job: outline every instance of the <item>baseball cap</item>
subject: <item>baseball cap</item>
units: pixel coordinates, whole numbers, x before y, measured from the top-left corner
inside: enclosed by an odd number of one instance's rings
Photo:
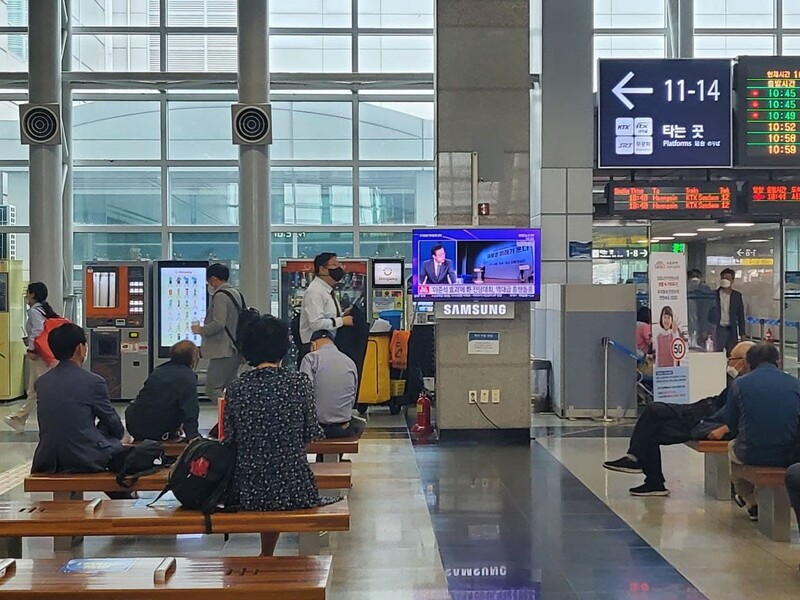
[[[325,338],[333,340],[333,335],[330,331],[326,330],[320,330],[313,333],[310,340],[312,342]]]

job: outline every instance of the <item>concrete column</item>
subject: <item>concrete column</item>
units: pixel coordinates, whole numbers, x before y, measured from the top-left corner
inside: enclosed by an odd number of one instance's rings
[[[592,240],[592,215],[593,127],[593,37],[593,0],[542,0],[541,54],[542,58],[541,87],[541,153],[539,157],[541,190],[533,195],[532,222],[544,230],[542,250],[542,277],[544,283],[591,283],[591,261],[569,261],[568,256],[569,241],[587,242]]]
[[[436,69],[437,150],[439,159],[437,174],[437,218],[439,226],[473,226],[472,188],[476,180],[478,201],[490,203],[491,214],[478,220],[480,227],[530,226],[530,64],[529,60],[530,0],[437,0]],[[530,311],[525,303],[516,304],[514,320],[439,320],[436,325],[437,391],[437,420],[441,437],[474,437],[474,430],[503,429],[505,438],[516,433],[527,440],[530,422],[529,369]],[[500,356],[469,355],[467,344],[469,331],[500,333]],[[500,390],[499,404],[469,405],[469,390]],[[471,166],[472,152],[477,153],[477,180]]]
[[[71,295],[73,291],[73,168],[72,124],[73,120],[72,93],[71,86],[63,86],[61,110],[64,132],[62,154],[64,181],[62,195],[63,227],[64,296]],[[62,34],[64,42],[62,59],[61,64],[62,72],[70,72],[72,68],[72,6],[73,0],[63,0],[64,10],[62,28]]]
[[[240,287],[248,303],[264,312],[270,312],[271,306],[269,242],[270,238],[269,157],[268,145],[258,146],[239,146],[239,175]],[[238,0],[238,81],[239,103],[264,103],[269,101],[268,45],[268,1]]]
[[[62,149],[60,145],[31,145],[30,150],[30,279],[42,281],[49,287],[49,301],[58,312],[63,306],[63,272],[64,268],[62,234]],[[61,16],[62,6],[60,0],[39,0],[29,3],[29,97],[31,103],[61,103]]]

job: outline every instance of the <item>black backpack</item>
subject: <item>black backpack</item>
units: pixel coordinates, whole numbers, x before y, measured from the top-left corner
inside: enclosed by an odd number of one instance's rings
[[[166,457],[163,450],[157,441],[145,440],[134,446],[125,448],[122,452],[114,456],[109,465],[109,470],[116,472],[116,481],[119,486],[128,489],[132,487],[141,476],[152,474],[171,464],[170,459]]]
[[[219,510],[219,503],[225,503],[233,477],[235,462],[235,453],[233,449],[216,440],[196,437],[180,455],[170,471],[167,485],[151,504],[156,502],[170,490],[183,507],[202,511],[205,518],[206,533],[212,533],[211,514]],[[229,506],[225,510],[231,510]]]
[[[261,315],[257,309],[247,306],[243,294],[239,293],[242,302],[241,306],[232,293],[227,288],[219,291],[226,295],[231,301],[235,307],[238,313],[237,325],[236,327],[235,336],[225,327],[226,332],[237,352],[241,354],[241,345],[242,333],[249,324],[259,319]]]

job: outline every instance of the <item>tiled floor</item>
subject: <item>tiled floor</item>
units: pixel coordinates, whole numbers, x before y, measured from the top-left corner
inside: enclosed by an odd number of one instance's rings
[[[334,557],[330,597],[334,600],[386,599],[391,600],[563,600],[570,599],[687,600],[792,599],[800,597],[799,551],[797,533],[790,544],[772,543],[759,535],[752,524],[731,503],[706,500],[702,492],[702,457],[682,446],[665,449],[664,462],[671,498],[631,499],[626,489],[639,483],[641,478],[604,471],[600,462],[624,453],[632,423],[610,425],[537,416],[532,431],[536,439],[529,447],[467,444],[412,446],[402,419],[379,410],[373,414],[358,455],[353,456],[353,487],[349,496],[352,516],[350,532],[331,534],[328,550]],[[195,556],[257,554],[258,536],[235,535],[226,544],[221,535],[151,538],[88,538],[77,552],[90,557],[161,555]],[[36,445],[36,433],[0,432],[0,499],[25,498],[19,484]],[[27,556],[52,557],[52,542],[40,538],[25,543]],[[297,552],[297,536],[284,535],[277,551],[281,554]],[[215,412],[204,407],[200,426],[211,426]]]

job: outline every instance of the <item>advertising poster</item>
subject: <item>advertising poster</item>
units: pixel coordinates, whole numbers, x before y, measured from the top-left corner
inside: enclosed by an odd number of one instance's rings
[[[688,367],[681,363],[688,351],[688,324],[686,262],[684,254],[670,253],[653,253],[650,258],[650,269],[649,276],[652,319],[652,336],[655,355],[654,382],[654,400],[659,401],[677,403],[689,403]]]

